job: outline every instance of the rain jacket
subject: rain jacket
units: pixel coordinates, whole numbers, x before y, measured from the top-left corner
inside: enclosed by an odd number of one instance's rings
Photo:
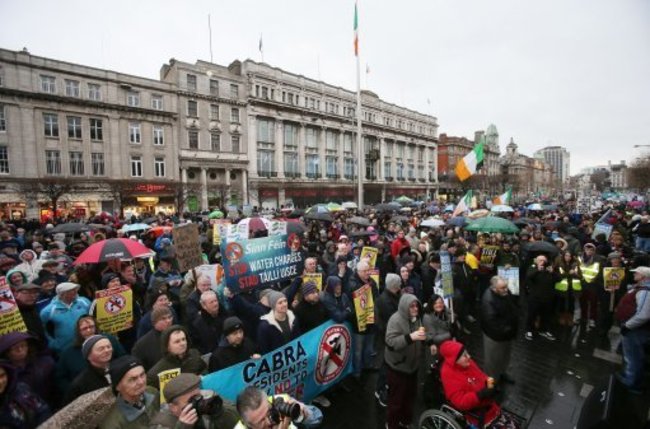
[[[260,323],[258,327],[257,338],[259,349],[262,354],[269,352],[289,342],[284,339],[281,328],[274,316],[273,309],[270,312],[260,318]],[[301,333],[298,324],[297,319],[292,311],[289,309],[287,314],[289,325],[291,331],[290,340],[297,338]]]
[[[19,257],[22,262],[14,268],[17,270],[19,270],[27,276],[28,282],[35,280],[38,276],[38,274],[42,267],[42,261],[38,260],[38,255],[32,250],[28,249],[22,251],[19,255]],[[30,253],[34,256],[31,262],[27,262],[24,258],[24,254]]]
[[[218,345],[212,353],[210,357],[208,371],[213,372],[232,366],[236,364],[250,359],[253,354],[257,353],[257,347],[250,339],[245,337],[240,345],[237,346],[230,344],[224,335]]]
[[[144,396],[144,408],[138,409],[125,402],[119,394],[116,400],[99,426],[100,429],[112,429],[116,428],[129,429],[142,429],[150,427],[151,422],[160,409],[160,393],[154,388],[148,386],[145,391]]]
[[[386,362],[390,368],[396,371],[407,374],[413,374],[417,372],[419,367],[419,357],[422,352],[422,341],[413,341],[409,335],[423,326],[419,316],[413,319],[409,316],[409,307],[412,302],[417,302],[420,308],[419,313],[420,315],[422,308],[417,298],[413,295],[408,293],[402,295],[399,301],[397,312],[392,315],[387,324],[385,340],[386,344],[384,357]]]
[[[16,267],[15,267],[11,269],[6,273],[6,279],[8,284],[13,288],[15,285],[11,284],[9,280],[11,276],[15,273],[20,273],[22,276],[23,280],[23,284],[27,284],[29,281],[27,274],[21,270]]]
[[[8,379],[5,390],[0,398],[0,427],[5,428],[27,429],[36,427],[49,418],[51,413],[47,404],[24,383],[18,381],[13,367],[6,361],[0,360],[0,366],[6,371]]]
[[[177,368],[180,368],[182,373],[192,373],[200,376],[205,370],[207,366],[202,359],[198,350],[191,348],[190,336],[185,328],[179,325],[174,325],[164,330],[160,339],[160,345],[163,356],[151,369],[147,371],[147,385],[154,387],[159,386],[159,381],[158,374],[164,371]],[[168,353],[168,343],[172,332],[180,330],[186,333],[187,345],[187,350],[184,356],[181,357]]]
[[[75,340],[76,324],[77,320],[83,315],[88,314],[91,303],[87,298],[79,296],[76,297],[69,306],[62,302],[57,295],[40,313],[40,317],[45,329],[49,347],[56,352],[59,353],[72,344]]]

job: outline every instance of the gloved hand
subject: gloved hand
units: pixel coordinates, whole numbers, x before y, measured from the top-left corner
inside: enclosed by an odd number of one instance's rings
[[[624,336],[628,333],[629,333],[630,329],[625,326],[626,325],[621,325],[620,330],[621,335]]]

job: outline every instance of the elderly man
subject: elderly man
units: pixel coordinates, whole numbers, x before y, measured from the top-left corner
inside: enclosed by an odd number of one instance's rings
[[[212,289],[202,293],[200,297],[200,304],[201,308],[192,321],[190,327],[191,336],[193,343],[199,350],[202,355],[208,353],[216,347],[222,335],[223,329],[223,324],[229,313],[223,309],[220,309],[219,302],[216,294]]]
[[[348,290],[350,300],[353,304],[352,308],[355,314],[353,318],[353,330],[355,337],[353,376],[359,381],[363,369],[376,369],[372,363],[372,358],[376,329],[374,321],[375,315],[366,319],[366,325],[359,325],[357,312],[354,303],[355,297],[359,290],[367,286],[370,288],[373,305],[377,301],[378,291],[376,283],[370,276],[370,268],[367,262],[362,261],[357,264],[355,274],[350,278]],[[364,301],[360,294],[356,299]],[[365,305],[371,305],[368,301]]]
[[[56,292],[57,296],[40,312],[40,318],[44,326],[49,348],[58,353],[62,351],[73,343],[75,338],[75,326],[76,322],[80,316],[88,314],[91,303],[87,298],[78,296],[78,291],[81,285],[69,282],[60,283],[56,288]]]
[[[518,316],[518,310],[508,289],[507,281],[499,276],[493,276],[490,281],[490,288],[485,291],[482,297],[480,310],[481,316],[481,327],[483,331],[483,339],[485,362],[485,370],[489,375],[498,380],[514,383],[513,379],[506,373],[510,360],[512,344],[517,334]]]
[[[69,403],[80,396],[84,394],[110,385],[109,367],[113,354],[113,348],[109,339],[102,335],[92,335],[83,342],[82,347],[82,356],[87,360],[89,365],[75,378],[71,384],[65,397],[64,403]]]
[[[645,356],[645,349],[650,343],[650,267],[640,266],[633,270],[635,284],[620,301],[616,311],[616,317],[621,324],[622,341],[625,364],[625,370],[619,378],[624,385],[632,392],[642,394],[643,384]]]

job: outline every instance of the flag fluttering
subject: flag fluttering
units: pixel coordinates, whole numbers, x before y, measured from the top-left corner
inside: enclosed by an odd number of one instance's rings
[[[482,136],[480,143],[475,146],[466,156],[459,161],[455,168],[455,172],[461,182],[475,174],[482,165],[484,157],[484,150],[485,140]]]
[[[472,190],[469,190],[461,199],[452,213],[452,217],[458,216],[465,212],[469,212],[470,210],[471,202],[473,194]]]
[[[493,203],[496,205],[509,205],[512,199],[512,189],[508,188],[505,193],[502,194],[498,196],[493,199]]]
[[[358,15],[357,4],[355,1],[354,18],[354,50],[355,56],[359,57],[359,46],[358,25]]]

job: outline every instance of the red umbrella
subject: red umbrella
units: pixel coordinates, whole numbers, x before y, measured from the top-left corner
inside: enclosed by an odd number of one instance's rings
[[[73,264],[90,263],[99,263],[114,259],[131,259],[146,256],[154,252],[145,246],[136,241],[122,238],[114,238],[100,241],[90,246],[80,254]]]

